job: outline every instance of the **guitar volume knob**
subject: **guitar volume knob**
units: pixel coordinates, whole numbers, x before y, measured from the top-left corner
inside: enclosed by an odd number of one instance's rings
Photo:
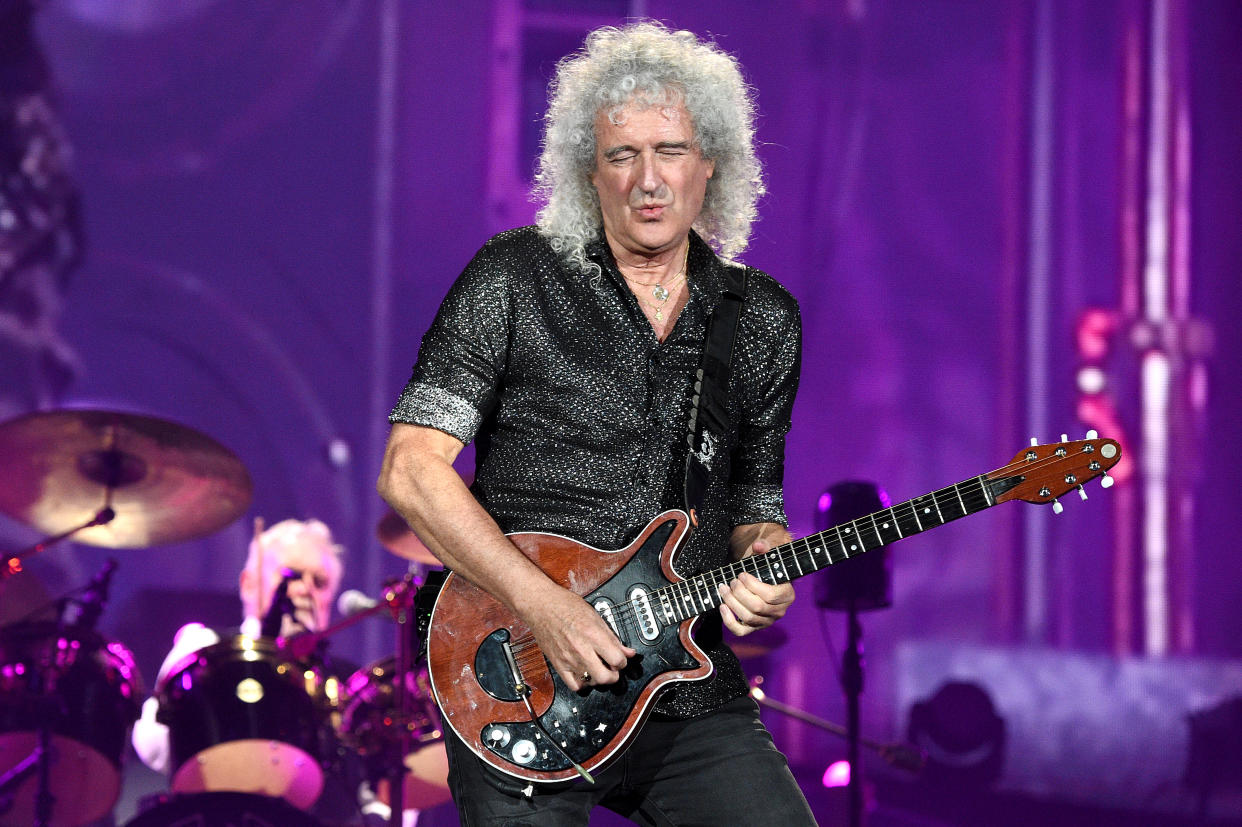
[[[533,742],[527,739],[522,739],[514,743],[511,754],[513,759],[517,764],[524,765],[530,763],[536,756],[536,748]]]
[[[485,737],[489,745],[494,749],[499,749],[505,747],[509,742],[511,738],[509,731],[505,727],[499,726],[492,726],[486,732]]]

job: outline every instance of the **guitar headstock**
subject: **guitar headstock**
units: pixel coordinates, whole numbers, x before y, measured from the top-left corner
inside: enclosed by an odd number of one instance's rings
[[[1102,476],[1102,487],[1110,487],[1113,481],[1107,472],[1121,459],[1121,447],[1115,440],[1098,438],[1094,431],[1090,431],[1084,440],[1066,441],[1064,434],[1060,443],[1041,445],[1035,444],[1017,453],[1007,465],[986,475],[987,479],[1000,484],[1001,492],[995,495],[996,503],[1017,499],[1037,504],[1054,503],[1054,511],[1061,512],[1060,503],[1054,502],[1058,497],[1077,489],[1084,500],[1087,495],[1082,485]]]

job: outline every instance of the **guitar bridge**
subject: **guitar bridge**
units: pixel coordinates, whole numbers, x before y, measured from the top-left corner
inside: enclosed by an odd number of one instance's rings
[[[483,639],[475,655],[474,671],[475,677],[482,689],[494,698],[501,701],[516,702],[530,694],[530,689],[526,684],[517,663],[512,648],[509,630],[502,628],[496,630]]]
[[[506,640],[501,646],[508,667],[513,681],[513,688],[518,697],[527,697],[530,693],[530,688],[525,682],[512,651],[512,644]]]

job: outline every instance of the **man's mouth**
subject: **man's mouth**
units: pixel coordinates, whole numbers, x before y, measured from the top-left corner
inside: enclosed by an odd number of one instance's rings
[[[660,217],[665,208],[665,205],[646,205],[638,208],[638,213],[644,218],[651,219],[655,219]]]

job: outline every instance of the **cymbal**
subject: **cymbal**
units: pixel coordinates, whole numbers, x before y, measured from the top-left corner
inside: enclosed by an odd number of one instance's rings
[[[420,564],[438,567],[444,565],[418,537],[399,514],[390,509],[379,521],[376,531],[377,538],[385,548],[395,555]]]
[[[72,534],[73,541],[110,548],[139,548],[209,535],[241,515],[252,498],[252,482],[240,460],[215,440],[185,426],[149,416],[98,410],[62,410],[32,413],[0,424],[0,511],[53,536],[88,523],[108,505],[116,514],[105,523]]]

